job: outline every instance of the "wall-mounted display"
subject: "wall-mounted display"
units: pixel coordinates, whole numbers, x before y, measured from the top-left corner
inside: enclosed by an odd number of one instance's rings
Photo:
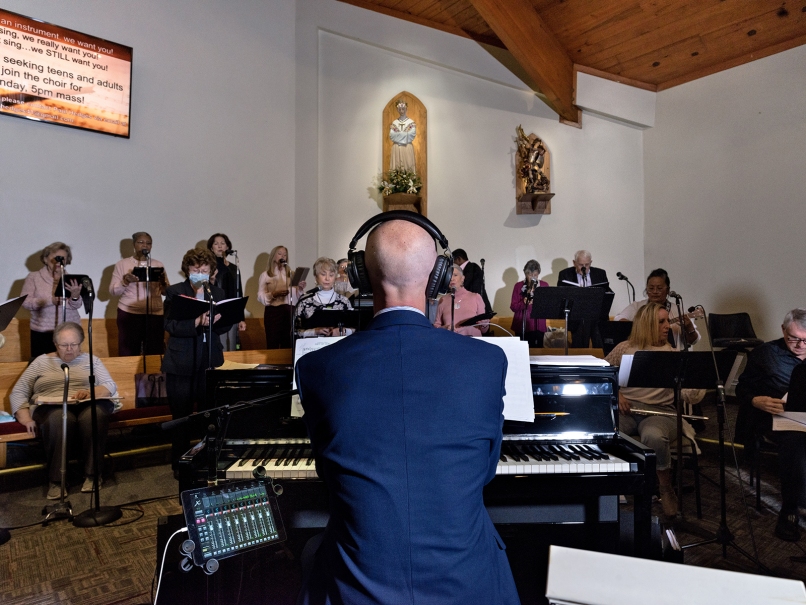
[[[130,117],[132,66],[132,48],[65,28],[0,9],[0,113],[21,118],[94,131],[128,138],[130,131]]]

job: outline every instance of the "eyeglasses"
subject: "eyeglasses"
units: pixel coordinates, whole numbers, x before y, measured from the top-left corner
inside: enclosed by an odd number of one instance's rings
[[[67,343],[63,344],[59,344],[55,345],[61,350],[79,349],[81,343]]]
[[[806,346],[806,338],[796,338],[787,336],[785,339],[788,344],[796,346]]]

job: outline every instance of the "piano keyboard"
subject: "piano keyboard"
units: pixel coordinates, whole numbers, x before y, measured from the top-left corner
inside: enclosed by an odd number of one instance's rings
[[[500,457],[496,472],[497,475],[567,474],[627,473],[632,471],[631,464],[604,452],[594,444],[554,444],[547,442],[509,441],[505,440],[502,445]]]
[[[264,466],[266,476],[275,479],[296,479],[303,478],[314,479],[318,478],[315,467],[312,450],[308,439],[272,439],[268,440],[227,440],[228,445],[249,445],[242,457],[226,469],[226,479],[253,479],[253,470],[259,466]]]

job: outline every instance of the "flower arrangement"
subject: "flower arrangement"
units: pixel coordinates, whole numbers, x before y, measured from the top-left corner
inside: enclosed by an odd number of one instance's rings
[[[384,197],[396,193],[401,193],[418,194],[423,185],[420,177],[415,173],[401,168],[397,168],[381,174],[378,179],[379,183],[377,187]]]

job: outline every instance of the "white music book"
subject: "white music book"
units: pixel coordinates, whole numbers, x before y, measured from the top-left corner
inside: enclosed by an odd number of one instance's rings
[[[592,367],[606,367],[610,365],[606,360],[598,358],[592,355],[534,355],[529,357],[530,363],[536,365],[543,365],[573,367],[583,366]]]
[[[800,581],[671,563],[568,548],[552,545],[550,549],[546,596],[551,605],[706,605],[735,605],[739,604],[770,605],[785,605],[806,604],[806,590]]]
[[[772,430],[775,431],[795,431],[806,432],[806,412],[785,412],[773,415]]]
[[[332,337],[302,338],[296,340],[295,346],[294,365],[294,371],[292,374],[292,385],[296,388],[295,372],[296,364],[301,357],[308,353],[328,346],[346,337],[344,336]],[[291,406],[291,417],[301,417],[305,414],[301,403],[299,395],[293,395]]]
[[[505,420],[514,420],[524,422],[534,422],[534,403],[530,370],[528,342],[512,337],[474,337],[475,340],[498,346],[503,350],[506,355],[508,363],[507,375],[505,381],[504,409],[503,413]]]

